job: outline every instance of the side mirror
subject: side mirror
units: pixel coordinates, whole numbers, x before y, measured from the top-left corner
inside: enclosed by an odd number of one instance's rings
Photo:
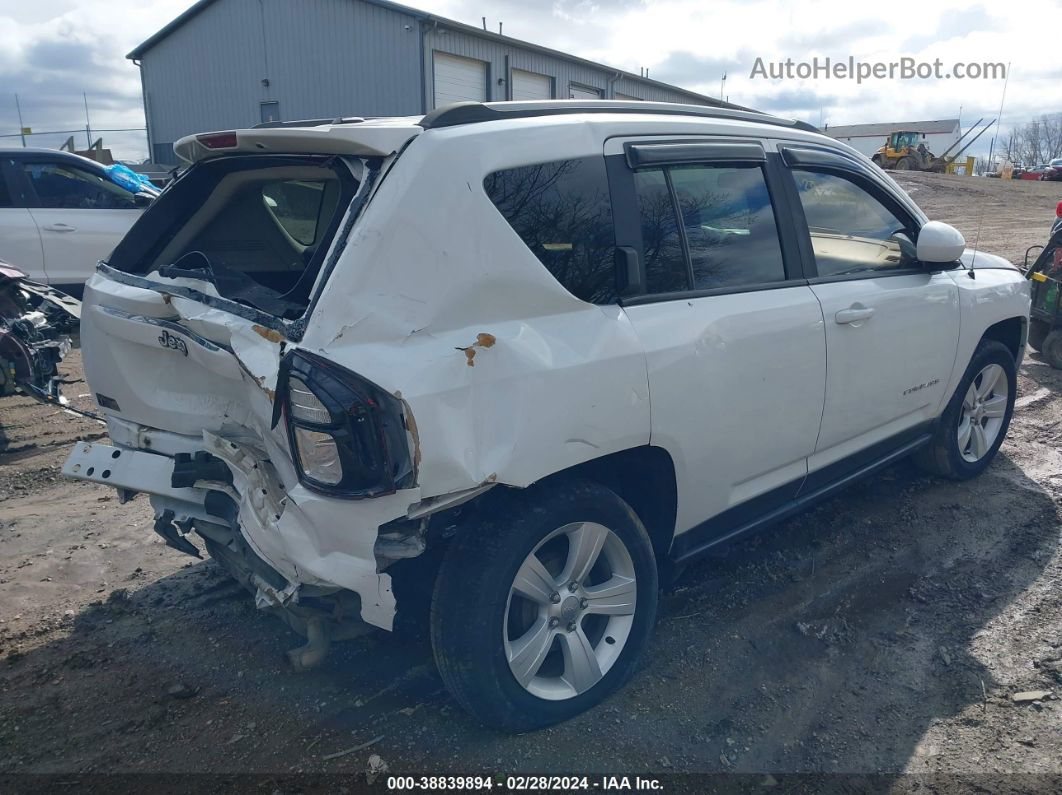
[[[966,246],[964,237],[958,230],[947,224],[936,221],[930,221],[923,226],[918,235],[916,251],[918,260],[924,263],[933,264],[949,264],[958,261],[963,253]]]

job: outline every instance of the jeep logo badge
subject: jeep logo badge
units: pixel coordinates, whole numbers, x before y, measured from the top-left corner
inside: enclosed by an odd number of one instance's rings
[[[188,350],[186,342],[181,338],[171,334],[165,329],[158,338],[158,342],[162,347],[181,352],[184,356],[188,356]]]

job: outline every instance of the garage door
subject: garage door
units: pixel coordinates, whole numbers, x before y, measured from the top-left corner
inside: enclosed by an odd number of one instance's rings
[[[569,84],[569,90],[570,98],[575,99],[601,99],[601,94],[599,90],[574,84]]]
[[[436,52],[433,60],[434,92],[434,106],[438,107],[455,102],[464,101],[486,101],[487,81],[487,66],[485,62]]]
[[[526,71],[514,69],[512,73],[512,100],[547,100],[552,99],[552,79],[548,76]]]

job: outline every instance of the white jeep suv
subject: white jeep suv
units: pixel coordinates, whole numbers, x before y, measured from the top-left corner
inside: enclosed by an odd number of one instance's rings
[[[929,220],[887,175],[853,150],[806,125],[728,106],[576,102],[458,104],[415,118],[309,122],[187,137],[174,147],[192,166],[148,209],[86,286],[82,326],[84,363],[114,446],[78,443],[63,469],[68,475],[116,487],[123,500],[146,492],[156,513],[155,530],[176,548],[198,556],[201,546],[309,640],[289,656],[302,668],[320,662],[331,639],[426,619],[441,675],[456,699],[484,722],[523,731],[568,718],[602,699],[629,678],[653,628],[659,584],[678,566],[716,545],[782,518],[909,453],[944,477],[971,478],[989,465],[1007,432],[1027,330],[1028,283],[1005,259],[967,251],[957,230]]]

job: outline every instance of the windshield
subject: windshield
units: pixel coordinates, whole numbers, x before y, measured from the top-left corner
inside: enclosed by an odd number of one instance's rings
[[[112,255],[109,265],[125,272],[149,276],[198,279],[213,285],[219,295],[286,319],[300,318],[308,304],[311,290],[346,209],[357,189],[362,162],[312,156],[244,156],[205,161],[192,167],[168,189],[142,217]]]

